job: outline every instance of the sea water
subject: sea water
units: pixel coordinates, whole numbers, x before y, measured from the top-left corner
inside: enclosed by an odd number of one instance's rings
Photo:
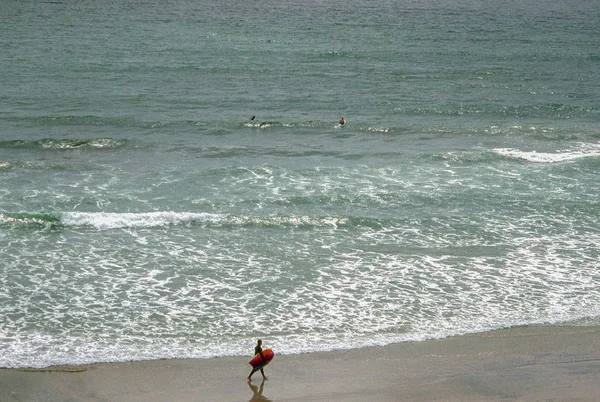
[[[0,7],[0,367],[16,367],[152,359],[251,355],[257,337],[281,354],[364,347],[540,323],[595,322],[600,314],[600,4],[596,0],[535,2],[480,0],[337,1],[331,0],[184,1],[4,1]]]

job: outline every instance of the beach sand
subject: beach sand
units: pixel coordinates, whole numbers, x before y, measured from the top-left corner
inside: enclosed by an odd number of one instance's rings
[[[0,401],[237,401],[260,400],[285,401],[321,401],[510,400],[600,400],[600,327],[528,326],[420,342],[409,342],[380,347],[295,355],[278,355],[265,370],[270,379],[262,383],[260,373],[256,373],[251,383],[247,383],[250,356],[207,359],[186,359],[97,364],[82,366],[53,367],[46,369],[0,369]]]

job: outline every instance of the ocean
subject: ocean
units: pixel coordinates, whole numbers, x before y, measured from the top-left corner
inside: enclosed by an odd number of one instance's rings
[[[280,355],[365,347],[543,323],[587,325],[600,323],[600,3],[595,0],[529,2],[506,0],[408,0],[404,1],[274,0],[23,1],[5,0],[0,11],[0,367],[34,367],[116,361],[251,355],[257,338]]]

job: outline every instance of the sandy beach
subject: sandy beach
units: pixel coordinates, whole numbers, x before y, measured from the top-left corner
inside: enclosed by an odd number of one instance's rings
[[[600,327],[535,326],[508,329],[421,342],[410,342],[380,347],[297,355],[278,355],[266,369],[269,380],[262,382],[258,372],[250,383],[245,379],[249,372],[248,357],[170,360],[98,364],[83,366],[53,367],[45,369],[0,369],[0,401],[244,401],[253,400],[290,401],[303,400],[326,401],[481,400],[597,400],[600,393]]]

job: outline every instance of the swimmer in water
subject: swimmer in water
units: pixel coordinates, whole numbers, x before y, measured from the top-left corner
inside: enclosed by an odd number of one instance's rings
[[[344,118],[342,117],[339,122],[340,125],[344,125],[346,122]]]

